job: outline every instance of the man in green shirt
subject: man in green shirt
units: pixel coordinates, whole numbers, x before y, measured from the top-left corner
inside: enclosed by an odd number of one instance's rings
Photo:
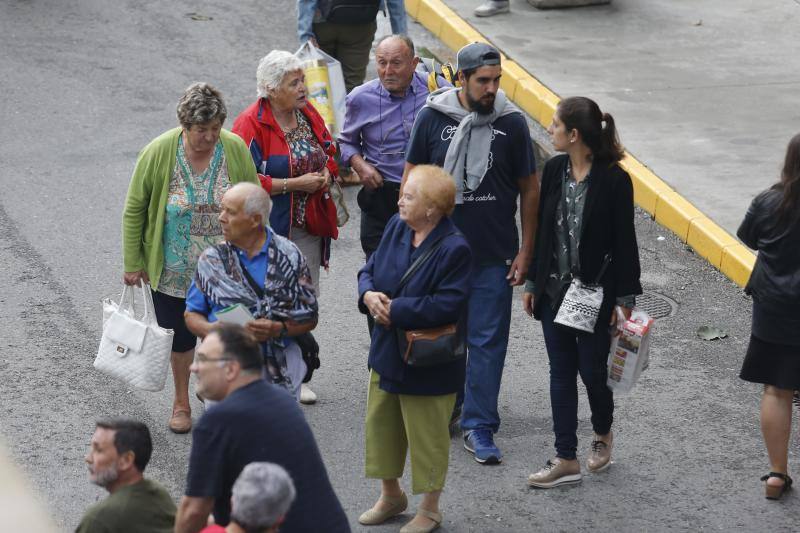
[[[89,452],[85,459],[89,466],[90,478],[92,482],[108,490],[111,496],[89,508],[75,532],[84,533],[173,532],[176,507],[168,492],[156,482],[143,478],[143,472],[152,454],[152,441],[148,427],[140,422],[124,419],[97,422]]]

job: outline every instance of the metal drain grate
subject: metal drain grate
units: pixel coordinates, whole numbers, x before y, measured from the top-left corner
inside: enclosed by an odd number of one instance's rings
[[[636,307],[645,311],[654,319],[660,319],[674,316],[677,312],[678,304],[670,298],[656,292],[645,290],[643,294],[636,297]]]

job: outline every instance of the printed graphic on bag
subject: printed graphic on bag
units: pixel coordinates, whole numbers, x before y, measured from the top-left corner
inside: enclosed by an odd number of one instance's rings
[[[631,390],[641,373],[647,365],[649,356],[649,342],[652,329],[653,319],[642,311],[634,310],[630,318],[620,327],[619,335],[612,340],[608,361],[608,376],[607,385],[616,392],[627,392]]]

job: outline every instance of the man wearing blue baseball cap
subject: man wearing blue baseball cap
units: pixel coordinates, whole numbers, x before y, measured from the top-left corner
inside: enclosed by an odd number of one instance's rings
[[[432,93],[416,119],[407,150],[404,177],[417,164],[435,164],[441,166],[453,176],[456,186],[456,206],[452,219],[467,239],[473,251],[471,293],[468,305],[467,334],[468,358],[461,424],[466,448],[481,464],[497,464],[503,455],[493,441],[500,424],[497,404],[508,341],[513,287],[523,283],[532,255],[538,205],[538,181],[530,133],[524,117],[499,87],[501,55],[497,49],[485,43],[471,43],[457,53],[457,68],[461,88],[442,88]],[[522,237],[520,242],[516,222],[517,201],[520,197]]]

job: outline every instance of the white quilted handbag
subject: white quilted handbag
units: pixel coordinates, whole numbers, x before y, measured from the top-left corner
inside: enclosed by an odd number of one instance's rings
[[[163,389],[167,375],[174,333],[173,330],[161,328],[157,324],[150,286],[143,283],[141,289],[144,300],[144,316],[140,319],[135,318],[134,303],[134,287],[125,285],[118,305],[109,298],[103,300],[103,333],[94,365],[96,369],[122,380],[137,388],[149,391],[159,391]]]

